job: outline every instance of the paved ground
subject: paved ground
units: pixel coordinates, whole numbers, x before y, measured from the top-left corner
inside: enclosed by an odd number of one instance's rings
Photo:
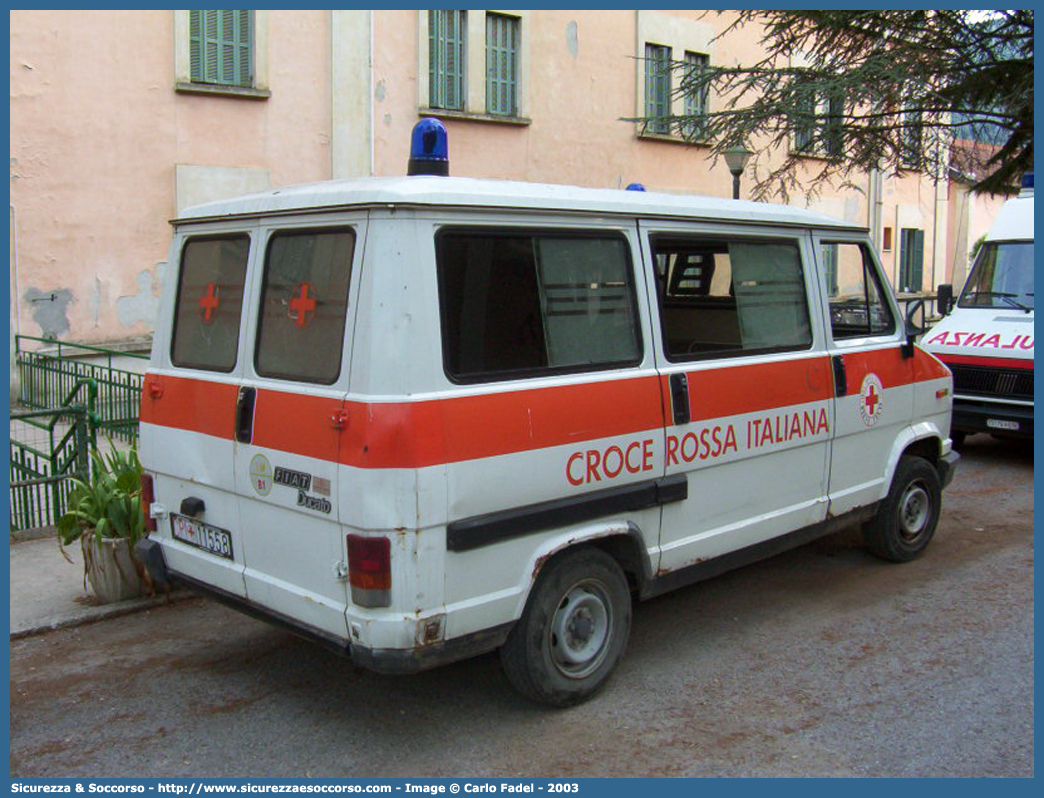
[[[512,692],[492,654],[412,677],[379,677],[304,641],[204,600],[193,599],[119,618],[11,641],[11,771],[13,776],[607,776],[1033,776],[1033,450],[974,436],[965,447],[965,461],[948,493],[938,536],[923,559],[901,566],[882,563],[861,551],[856,532],[848,532],[638,606],[629,650],[608,691],[583,706],[556,712],[530,705]]]
[[[10,546],[10,576],[11,582],[10,631],[12,639],[134,612],[165,601],[166,597],[154,599],[147,598],[101,606],[85,588],[82,554],[78,543],[64,549],[72,562],[63,558],[57,542],[56,532],[52,532],[45,537],[14,543]],[[177,592],[175,598],[185,595]]]

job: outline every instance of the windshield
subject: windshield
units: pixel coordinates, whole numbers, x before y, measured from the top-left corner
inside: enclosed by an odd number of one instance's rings
[[[1027,242],[988,242],[983,245],[960,299],[959,308],[1013,308],[1032,311],[1034,303],[1033,241]]]

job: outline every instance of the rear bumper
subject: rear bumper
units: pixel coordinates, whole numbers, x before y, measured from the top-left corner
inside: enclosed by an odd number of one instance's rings
[[[405,674],[414,673],[494,650],[503,644],[513,625],[509,623],[471,634],[410,649],[372,649],[315,628],[238,596],[206,584],[186,575],[171,570],[167,567],[159,541],[144,539],[136,545],[135,552],[148,569],[155,584],[160,587],[173,584],[182,584],[197,593],[208,597],[250,616],[287,630],[297,635],[310,640],[340,655],[349,657],[360,666],[379,673],[390,674]]]
[[[1032,406],[1012,405],[961,399],[956,397],[953,404],[952,430],[968,433],[986,432],[1016,437],[1033,438],[1033,420],[1034,412]],[[1019,426],[1016,430],[1008,430],[990,426],[989,421],[1014,423]]]

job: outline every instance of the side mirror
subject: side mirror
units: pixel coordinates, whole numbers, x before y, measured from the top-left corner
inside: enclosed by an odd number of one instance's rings
[[[917,299],[908,303],[906,307],[905,329],[906,340],[902,347],[902,354],[904,358],[912,358],[914,353],[914,344],[917,338],[925,332],[925,304],[923,299]]]
[[[937,291],[937,311],[942,316],[948,315],[952,310],[954,302],[953,284],[939,284]]]

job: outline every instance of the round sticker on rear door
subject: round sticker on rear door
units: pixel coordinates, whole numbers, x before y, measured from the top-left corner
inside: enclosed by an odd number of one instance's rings
[[[271,465],[267,458],[261,454],[257,454],[252,459],[250,463],[250,476],[253,489],[261,496],[266,496],[270,493],[273,483],[273,470]]]
[[[881,380],[873,373],[868,373],[861,384],[859,410],[863,423],[870,428],[875,425],[881,417],[884,405],[883,398],[883,386]]]

